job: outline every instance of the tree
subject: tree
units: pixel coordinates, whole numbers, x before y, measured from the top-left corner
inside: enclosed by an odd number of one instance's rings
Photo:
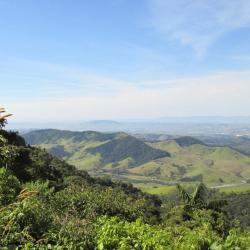
[[[177,188],[179,192],[181,198],[187,207],[198,208],[204,208],[207,206],[208,202],[208,190],[206,186],[202,183],[200,183],[196,188],[193,194],[188,193],[180,184],[177,184]]]

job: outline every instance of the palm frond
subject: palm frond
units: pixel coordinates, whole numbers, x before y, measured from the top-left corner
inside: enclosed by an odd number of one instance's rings
[[[7,121],[7,120],[5,119],[9,117],[13,115],[5,112],[7,111],[4,109],[6,108],[0,107],[0,128],[4,127],[4,125],[5,125]]]
[[[177,188],[179,192],[179,194],[182,200],[187,204],[189,204],[191,202],[192,198],[188,192],[179,184],[177,184]]]
[[[12,114],[6,114],[2,116],[0,116],[1,121],[2,120],[3,120],[7,118],[8,117],[12,116]]]
[[[195,204],[205,205],[207,204],[208,196],[208,190],[206,186],[202,183],[200,183],[196,188],[192,196],[192,203]]]

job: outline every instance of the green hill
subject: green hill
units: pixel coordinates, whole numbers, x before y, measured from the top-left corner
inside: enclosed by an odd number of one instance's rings
[[[89,148],[87,151],[93,154],[100,154],[102,158],[102,163],[107,163],[118,162],[128,158],[132,158],[134,162],[134,165],[139,165],[148,162],[148,161],[158,159],[158,158],[170,156],[168,152],[165,152],[161,150],[152,148],[146,144],[132,136],[128,136],[113,140],[101,145],[94,148]]]
[[[26,142],[32,145],[39,145],[45,148],[53,155],[67,160],[69,163],[77,165],[80,169],[94,170],[94,171],[102,169],[114,168],[118,169],[126,164],[128,168],[132,167],[163,157],[168,157],[170,156],[168,152],[158,149],[153,148],[142,141],[136,138],[123,133],[102,133],[91,131],[81,132],[63,131],[50,129],[48,130],[42,130],[34,131],[24,135]]]
[[[230,184],[239,185],[249,182],[250,178],[250,157],[226,146],[209,146],[197,139],[190,137],[182,137],[163,141],[151,142],[144,142],[132,136],[122,133],[102,133],[90,131],[84,132],[79,132],[52,130],[42,130],[38,131],[34,131],[24,135],[26,141],[30,144],[45,148],[52,154],[65,160],[71,164],[75,165],[80,169],[88,170],[91,175],[98,176],[110,176],[114,179],[129,181],[139,186],[146,187],[160,186],[165,184],[171,185],[177,182],[192,183],[199,181],[203,181],[210,186],[222,186]]]
[[[131,170],[134,174],[147,175],[157,175],[161,178],[169,181],[174,180],[186,182],[199,181],[203,181],[211,186],[216,185],[223,185],[227,183],[240,183],[249,181],[250,175],[250,158],[247,156],[227,147],[210,147],[205,145],[195,144],[190,146],[182,147],[174,140],[171,140],[162,142],[149,143],[150,146],[167,151],[171,154],[171,158],[162,158],[142,165]]]

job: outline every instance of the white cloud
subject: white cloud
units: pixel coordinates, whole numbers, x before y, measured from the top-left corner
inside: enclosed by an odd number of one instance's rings
[[[249,95],[250,91],[250,71],[241,72],[224,72],[215,74],[208,76],[203,76],[172,81],[161,81],[157,88],[153,87],[143,88],[136,87],[131,84],[125,87],[123,86],[116,95],[98,95],[93,94],[86,96],[77,96],[68,95],[51,99],[45,99],[33,101],[23,101],[12,103],[7,103],[3,104],[15,115],[14,121],[58,121],[73,120],[77,121],[85,119],[106,119],[129,118],[147,118],[167,116],[182,116],[205,115],[250,115],[249,109],[250,103]]]
[[[172,1],[162,0],[150,0],[152,13],[152,21],[154,28],[163,33],[172,39],[179,40],[182,44],[192,46],[198,55],[201,56],[213,42],[226,33],[236,29],[250,26],[250,0],[176,0]]]

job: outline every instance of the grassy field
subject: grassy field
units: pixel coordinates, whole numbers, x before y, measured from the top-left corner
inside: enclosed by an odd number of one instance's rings
[[[151,194],[160,195],[172,195],[176,193],[177,193],[177,189],[176,186],[162,186],[158,187],[156,186],[154,187],[148,187],[142,188],[143,191]]]
[[[220,192],[231,193],[233,192],[238,193],[246,192],[250,191],[250,184],[240,184],[235,186],[223,187],[219,188]]]
[[[164,195],[168,196],[177,195],[178,191],[177,190],[176,185],[164,186],[156,186],[150,187],[144,186],[144,188],[141,184],[140,188],[145,192],[152,194],[160,195]],[[221,192],[228,193],[241,193],[250,191],[250,184],[242,183],[244,184],[236,184],[232,186],[226,186],[215,188],[217,189]],[[182,183],[181,185],[186,188],[191,190],[195,189],[193,188],[198,184],[191,183],[185,184],[187,183]]]

